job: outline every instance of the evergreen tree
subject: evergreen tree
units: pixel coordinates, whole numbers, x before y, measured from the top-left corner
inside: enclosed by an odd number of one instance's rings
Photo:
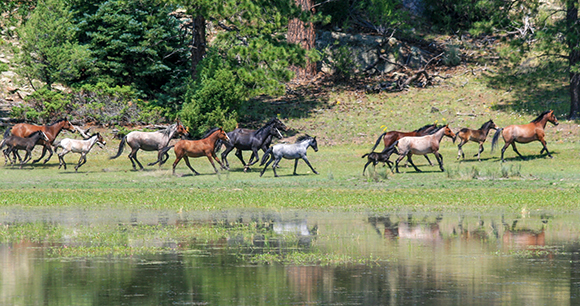
[[[20,68],[19,72],[31,82],[35,79],[44,82],[50,90],[55,82],[62,82],[67,84],[79,77],[82,69],[86,69],[89,65],[90,56],[88,50],[76,41],[76,29],[72,21],[72,14],[69,7],[61,0],[39,0],[31,15],[19,30],[21,49],[17,57],[17,61]]]

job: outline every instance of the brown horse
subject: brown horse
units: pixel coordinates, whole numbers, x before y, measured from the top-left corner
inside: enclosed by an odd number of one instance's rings
[[[453,139],[456,136],[447,124],[431,135],[416,137],[404,137],[395,142],[392,146],[385,150],[391,152],[396,152],[399,156],[395,163],[396,171],[399,174],[398,165],[399,163],[406,155],[408,160],[417,172],[422,172],[414,164],[411,158],[413,154],[422,155],[433,153],[438,161],[441,171],[444,171],[443,164],[443,159],[440,153],[438,152],[441,141],[444,135]]]
[[[175,168],[182,158],[185,160],[186,164],[195,175],[199,175],[199,173],[191,167],[188,157],[195,157],[207,156],[215,171],[217,173],[218,171],[213,161],[214,158],[220,165],[222,169],[227,169],[218,158],[215,152],[216,141],[220,139],[225,141],[229,141],[229,137],[222,128],[215,128],[206,133],[207,136],[200,140],[180,140],[173,146],[167,147],[160,151],[160,156],[166,153],[170,148],[174,147],[174,151],[176,156],[176,160],[173,164],[173,173],[175,176]]]
[[[528,143],[537,140],[541,142],[544,148],[540,152],[541,155],[545,150],[550,159],[552,156],[546,146],[544,129],[548,121],[557,126],[559,123],[552,109],[542,113],[535,119],[529,123],[524,125],[511,125],[501,129],[498,129],[495,134],[492,141],[492,151],[493,151],[498,141],[500,133],[505,141],[505,144],[501,151],[501,161],[505,162],[504,157],[504,153],[507,147],[511,144],[513,149],[521,159],[526,160],[517,150],[515,143]]]
[[[460,159],[460,157],[465,158],[462,146],[469,141],[474,141],[479,143],[479,149],[478,153],[473,156],[477,156],[479,161],[481,162],[480,155],[484,150],[483,144],[488,136],[490,129],[498,129],[497,125],[490,119],[482,125],[480,129],[476,130],[465,128],[461,129],[453,140],[454,144],[457,137],[461,139],[460,143],[458,145],[458,154],[457,159]]]
[[[380,135],[375,144],[371,150],[373,152],[380,142],[382,137],[384,143],[384,151],[392,145],[398,140],[404,137],[408,137],[425,136],[431,134],[437,130],[437,124],[430,124],[422,127],[416,130],[409,132],[392,131],[386,132]],[[427,156],[425,154],[425,158],[426,158],[430,165],[433,165]]]
[[[45,155],[47,150],[49,151],[49,155],[43,163],[47,163],[53,155],[52,144],[63,128],[73,133],[77,130],[74,127],[67,119],[63,118],[49,125],[40,126],[32,124],[24,123],[17,124],[11,128],[11,134],[20,137],[24,138],[28,137],[33,133],[37,131],[41,131],[45,134],[49,141],[42,140],[37,143],[44,146],[41,155],[39,159],[33,161],[32,163],[36,163],[40,161]]]

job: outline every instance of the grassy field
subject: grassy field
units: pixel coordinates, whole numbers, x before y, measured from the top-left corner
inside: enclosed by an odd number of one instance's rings
[[[283,161],[279,170],[280,178],[274,178],[270,168],[261,179],[257,168],[245,174],[233,153],[228,158],[233,169],[215,175],[206,158],[194,159],[191,165],[203,175],[194,177],[183,161],[177,167],[178,176],[171,175],[172,153],[168,163],[161,167],[148,167],[143,171],[132,171],[126,149],[122,156],[114,160],[107,159],[117,151],[119,141],[113,139],[110,131],[104,130],[108,143],[105,149],[95,147],[88,157],[88,162],[75,174],[73,167],[79,155],[70,154],[66,156],[69,166],[68,170],[59,170],[56,156],[46,165],[27,165],[22,169],[7,166],[0,168],[0,204],[6,206],[42,207],[129,208],[184,210],[213,210],[243,208],[379,211],[390,210],[496,210],[525,211],[542,210],[575,211],[580,209],[580,172],[578,123],[564,120],[567,106],[566,97],[555,93],[547,100],[529,91],[507,89],[503,86],[494,85],[493,76],[458,72],[435,88],[411,89],[407,92],[370,94],[362,90],[335,90],[321,96],[285,97],[292,103],[263,102],[266,114],[278,114],[290,128],[289,136],[305,133],[318,137],[320,152],[309,151],[309,159],[321,175],[314,175],[302,161],[298,165],[298,176],[292,176],[293,161]],[[462,127],[478,128],[491,117],[500,127],[530,122],[545,108],[555,109],[561,124],[557,127],[547,124],[546,136],[553,159],[538,155],[542,145],[538,142],[518,146],[520,152],[530,159],[521,161],[510,148],[506,152],[507,163],[499,163],[499,151],[490,153],[491,131],[480,163],[472,157],[478,145],[471,142],[464,146],[467,159],[461,162],[456,161],[457,148],[450,139],[443,139],[441,152],[444,157],[446,172],[427,165],[424,157],[416,156],[413,161],[425,172],[417,174],[411,167],[394,176],[387,168],[379,166],[371,174],[361,175],[365,161],[360,157],[369,151],[377,138],[384,130],[412,130],[429,123],[448,123],[455,132]],[[155,153],[141,152],[138,156],[144,165],[155,159]],[[64,132],[60,137],[79,137]]]

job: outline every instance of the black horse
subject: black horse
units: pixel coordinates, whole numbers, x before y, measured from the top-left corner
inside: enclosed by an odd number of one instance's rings
[[[20,162],[20,168],[29,160],[31,159],[31,152],[35,145],[42,141],[48,141],[48,138],[44,132],[39,130],[40,131],[33,132],[29,137],[25,138],[20,137],[13,135],[7,137],[0,142],[0,150],[5,146],[7,146],[7,149],[3,151],[5,159],[5,166],[7,163],[9,159],[12,166],[16,161],[17,156]],[[26,150],[26,156],[22,160],[17,150]],[[10,154],[13,154],[14,156],[13,160],[10,159]]]
[[[238,128],[226,134],[230,137],[230,142],[220,142],[226,147],[225,151],[221,154],[222,160],[228,170],[229,168],[229,164],[227,160],[227,156],[235,147],[236,151],[235,154],[240,160],[244,166],[244,172],[248,170],[250,166],[259,161],[258,150],[266,151],[270,146],[272,140],[272,136],[274,136],[281,140],[282,136],[279,130],[286,130],[286,126],[277,118],[273,118],[258,130]],[[252,154],[247,164],[244,161],[242,153],[243,150],[251,150]],[[217,148],[219,149],[220,145],[218,144]]]

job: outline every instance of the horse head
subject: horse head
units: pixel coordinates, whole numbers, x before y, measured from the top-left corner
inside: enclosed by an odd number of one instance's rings
[[[481,128],[482,130],[489,129],[487,130],[492,129],[496,130],[500,128],[490,119],[490,120],[483,124],[482,128]]]
[[[61,119],[62,125],[62,129],[65,129],[73,133],[77,132],[76,131],[76,129],[69,120],[65,118],[66,119]]]
[[[553,110],[550,110],[548,114],[547,115],[547,120],[556,126],[559,124],[559,123],[555,115]]]
[[[274,124],[274,127],[280,130],[286,131],[287,129],[287,128],[283,122],[278,118],[275,118],[271,120]]]
[[[177,119],[176,124],[176,129],[175,133],[177,134],[186,136],[189,135],[189,129],[188,127],[186,128],[182,125],[179,119]]]
[[[229,142],[230,140],[230,139],[227,134],[223,129],[221,126],[217,131],[218,134],[218,138],[225,141]]]
[[[444,131],[444,135],[452,139],[454,139],[456,135],[453,132],[449,127],[448,124],[443,127]]]
[[[105,143],[104,139],[100,133],[98,133],[96,134],[97,138],[96,142],[99,147],[103,148],[104,145],[106,145],[106,141]]]
[[[313,151],[318,152],[317,142],[316,137],[312,137],[308,135],[307,135],[310,139],[309,138],[310,144],[310,146],[315,150]]]

